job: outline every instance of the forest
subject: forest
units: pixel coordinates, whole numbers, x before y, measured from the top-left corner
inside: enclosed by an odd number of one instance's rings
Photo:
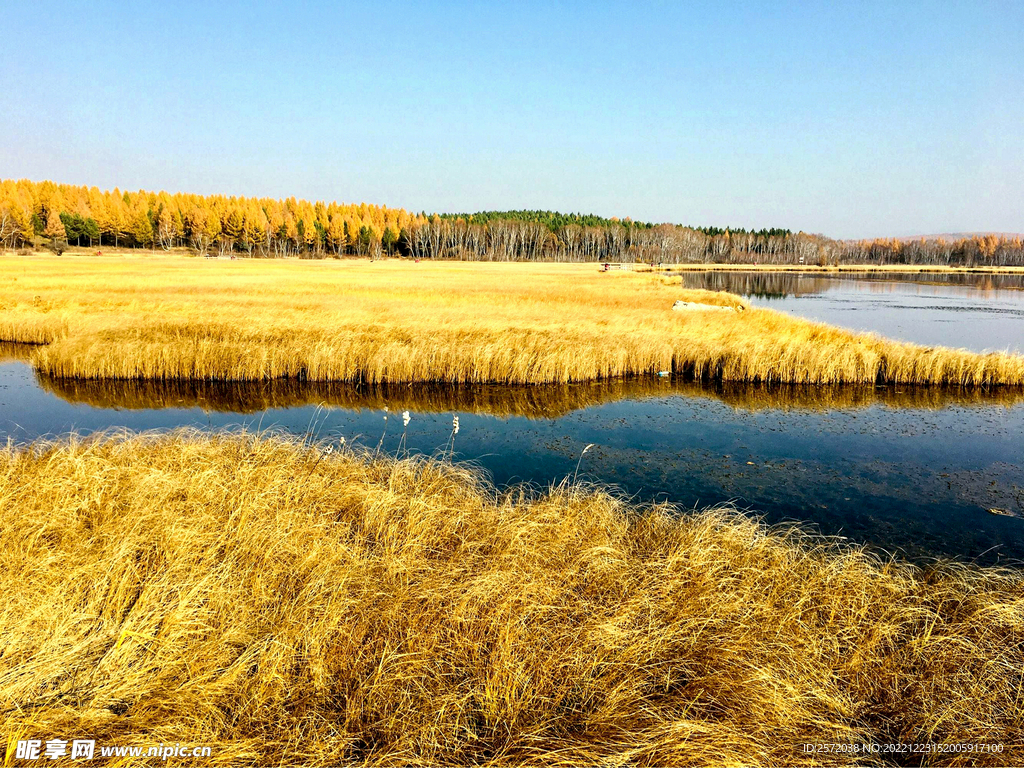
[[[419,214],[378,205],[231,196],[138,191],[133,192],[23,180],[0,180],[0,248],[17,249],[43,244],[59,253],[70,246],[94,248],[190,249],[201,255],[312,258],[397,255],[415,258],[498,261],[802,264],[813,265],[931,265],[977,267],[1024,266],[1024,245],[1020,237],[989,235],[953,238],[842,240],[779,228],[755,230],[641,222],[590,215],[535,210],[495,211],[460,214]]]

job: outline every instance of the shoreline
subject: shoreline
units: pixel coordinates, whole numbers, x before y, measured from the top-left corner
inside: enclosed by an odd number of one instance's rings
[[[841,272],[884,272],[914,274],[928,273],[945,274],[1024,274],[1024,266],[960,266],[917,264],[841,264],[837,265],[742,263],[727,262],[695,263],[691,262],[661,263],[652,269],[649,261],[607,262],[616,266],[626,265],[625,271],[634,273],[684,271],[763,271],[820,273],[825,274]],[[7,259],[16,258],[106,260],[118,258],[132,260],[182,259],[200,263],[232,261],[236,262],[371,263],[416,263],[412,257],[387,255],[371,260],[367,257],[352,255],[312,257],[261,257],[236,254],[229,257],[199,255],[190,249],[176,248],[162,250],[110,248],[84,249],[74,245],[58,257],[48,250],[34,250],[28,253],[0,250],[0,265]],[[605,261],[567,261],[551,260],[523,261],[494,261],[462,259],[430,258],[420,262],[437,264],[502,265],[547,265],[601,269]]]
[[[819,274],[831,274],[845,272],[871,272],[917,274],[1015,274],[1024,275],[1024,267],[974,267],[890,264],[886,265],[848,265],[828,266],[780,264],[782,265],[720,263],[722,264],[684,264],[661,266],[660,271],[683,271],[687,272],[712,271],[726,271],[805,272]]]

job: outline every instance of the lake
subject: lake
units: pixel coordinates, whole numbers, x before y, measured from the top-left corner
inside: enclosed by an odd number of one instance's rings
[[[361,390],[346,386],[279,381],[244,385],[142,382],[71,382],[40,379],[26,362],[24,349],[7,347],[7,359],[0,363],[0,436],[22,443],[41,437],[122,428],[146,430],[187,426],[203,429],[275,429],[380,450],[391,455],[451,450],[453,414],[461,419],[453,450],[455,459],[475,464],[499,486],[526,482],[542,489],[569,476],[610,485],[637,501],[669,499],[684,509],[730,503],[773,524],[796,520],[820,532],[913,558],[950,557],[987,564],[1024,561],[1024,519],[993,515],[990,507],[1024,515],[1024,392],[966,393],[924,388],[727,386],[659,379],[570,386],[433,388],[420,386]],[[412,420],[403,431],[401,412],[408,409]]]
[[[748,271],[721,271],[717,272],[684,272],[680,277],[683,287],[730,291],[748,298],[751,303],[854,330],[874,332],[888,337],[930,346],[958,347],[978,352],[995,351],[1024,352],[1024,275],[865,272],[828,274],[812,273]]]

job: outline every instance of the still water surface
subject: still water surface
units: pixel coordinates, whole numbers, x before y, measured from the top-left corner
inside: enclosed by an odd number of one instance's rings
[[[932,346],[949,346],[978,351],[999,351],[1024,352],[1024,275],[877,273],[837,273],[831,276],[812,273],[738,272],[688,272],[681,275],[685,287],[728,291],[747,297],[753,304],[856,330],[873,332],[892,338]]]
[[[191,426],[203,429],[271,427],[301,434],[311,430],[321,439],[345,439],[374,449],[383,436],[383,449],[394,456],[403,438],[400,413],[407,408],[413,416],[403,443],[413,453],[433,454],[449,441],[453,414],[460,416],[460,431],[455,440],[456,458],[476,464],[500,486],[523,481],[543,487],[573,474],[584,446],[595,444],[581,462],[580,477],[615,486],[637,500],[668,499],[688,509],[729,502],[772,523],[795,520],[813,525],[819,531],[915,558],[946,556],[988,564],[1024,561],[1024,518],[995,516],[989,507],[1024,515],[1024,392],[962,394],[888,388],[727,387],[661,380],[534,388],[477,387],[454,390],[409,387],[360,391],[349,387],[281,382],[239,386],[143,383],[57,382],[39,378],[24,360],[0,361],[0,435],[22,443],[43,436],[121,428],[144,430]]]

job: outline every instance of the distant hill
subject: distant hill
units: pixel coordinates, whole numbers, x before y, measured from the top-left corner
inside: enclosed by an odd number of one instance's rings
[[[949,241],[993,235],[997,237],[1009,239],[1019,238],[1024,239],[1024,234],[1020,233],[975,231],[975,232],[944,233],[940,234],[927,234],[894,238],[903,242],[915,241],[923,239],[928,240],[945,240]]]
[[[436,215],[443,219],[462,219],[472,224],[486,224],[493,221],[518,221],[543,224],[553,231],[565,226],[574,225],[590,227],[609,227],[613,225],[620,225],[635,229],[651,229],[659,225],[651,222],[635,221],[629,218],[608,218],[592,214],[568,213],[540,210],[513,210],[511,211],[483,211],[472,213],[444,213]],[[758,230],[748,230],[744,228],[707,226],[691,226],[687,227],[711,237],[727,233],[736,234],[753,234],[763,237],[787,237],[793,233],[790,229],[778,228],[766,228]]]

